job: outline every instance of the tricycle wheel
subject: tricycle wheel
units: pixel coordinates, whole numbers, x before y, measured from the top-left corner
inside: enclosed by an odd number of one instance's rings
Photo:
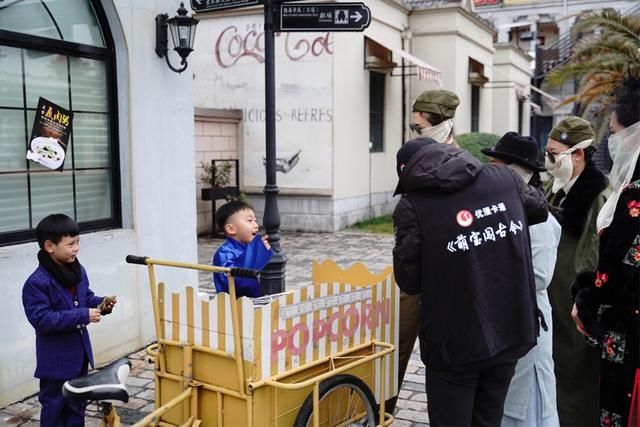
[[[368,386],[360,379],[351,375],[337,375],[322,382],[319,387],[319,426],[323,427],[376,426],[378,418],[374,409],[376,404],[375,399]],[[294,427],[313,427],[313,391],[306,399],[301,407],[295,420]]]

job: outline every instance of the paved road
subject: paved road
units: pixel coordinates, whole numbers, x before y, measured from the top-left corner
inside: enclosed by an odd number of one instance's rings
[[[322,260],[329,258],[334,259],[340,266],[347,266],[354,262],[361,261],[371,270],[379,271],[392,263],[391,254],[393,239],[388,235],[374,235],[349,231],[343,231],[334,233],[282,233],[282,246],[288,258],[286,283],[287,289],[293,289],[310,284],[311,261],[315,259]],[[131,397],[127,404],[117,403],[119,413],[125,426],[130,425],[154,409],[154,392],[153,367],[145,357],[144,350],[128,355],[134,367],[126,384]],[[417,351],[414,350],[400,394],[396,412],[394,427],[419,427],[428,425],[426,395],[424,391],[424,366],[420,360]],[[39,406],[36,395],[25,400],[0,409],[0,426],[39,426]],[[220,239],[200,238],[199,243],[199,262],[208,264],[214,251],[221,243]],[[87,426],[99,426],[99,421],[95,405],[89,405],[88,410]],[[214,292],[211,286],[210,274],[201,274],[200,279],[200,290],[209,293]]]

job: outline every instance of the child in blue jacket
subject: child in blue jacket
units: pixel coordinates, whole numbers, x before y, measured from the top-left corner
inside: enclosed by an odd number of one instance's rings
[[[115,303],[115,297],[97,297],[90,289],[87,275],[77,258],[79,247],[79,226],[74,220],[63,214],[53,214],[42,219],[35,230],[40,250],[38,254],[39,266],[29,277],[23,286],[22,297],[25,313],[36,333],[36,368],[34,376],[40,379],[40,389],[38,398],[42,406],[40,419],[42,427],[65,426],[84,426],[85,404],[68,401],[62,396],[62,386],[65,381],[86,374],[90,363],[93,368],[93,358],[91,345],[86,325],[100,321],[102,315],[110,313]]]
[[[269,261],[273,254],[266,236],[259,236],[255,213],[249,204],[239,201],[232,201],[220,207],[216,213],[216,222],[219,228],[225,232],[226,240],[214,254],[212,262],[214,266],[227,267],[237,267],[261,270]],[[236,296],[262,297],[259,281],[254,278],[235,277]],[[228,278],[226,274],[220,273],[214,273],[214,283],[217,292],[228,292]]]

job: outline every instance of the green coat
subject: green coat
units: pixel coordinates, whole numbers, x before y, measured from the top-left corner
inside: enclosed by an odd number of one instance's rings
[[[598,262],[599,239],[596,228],[597,216],[606,199],[606,178],[594,167],[585,169],[576,182],[563,202],[562,207],[566,214],[558,218],[562,228],[562,232],[553,279],[548,289],[548,294],[552,308],[553,328],[553,351],[557,388],[558,411],[561,426],[590,426],[599,425],[599,389],[600,349],[589,346],[582,335],[578,332],[571,316],[573,301],[571,293],[571,285],[577,274],[586,271],[595,271]],[[551,204],[555,201],[551,192],[552,181],[547,187],[547,197]]]

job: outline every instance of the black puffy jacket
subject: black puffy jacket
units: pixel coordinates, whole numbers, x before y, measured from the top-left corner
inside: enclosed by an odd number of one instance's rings
[[[464,150],[443,144],[432,144],[420,149],[407,163],[400,179],[405,192],[394,211],[395,246],[393,252],[395,278],[400,288],[411,295],[421,293],[423,316],[420,336],[422,359],[431,366],[463,367],[501,357],[512,361],[525,354],[536,342],[538,318],[528,230],[528,226],[545,221],[548,214],[546,200],[542,192],[528,186],[506,166],[484,165]]]

